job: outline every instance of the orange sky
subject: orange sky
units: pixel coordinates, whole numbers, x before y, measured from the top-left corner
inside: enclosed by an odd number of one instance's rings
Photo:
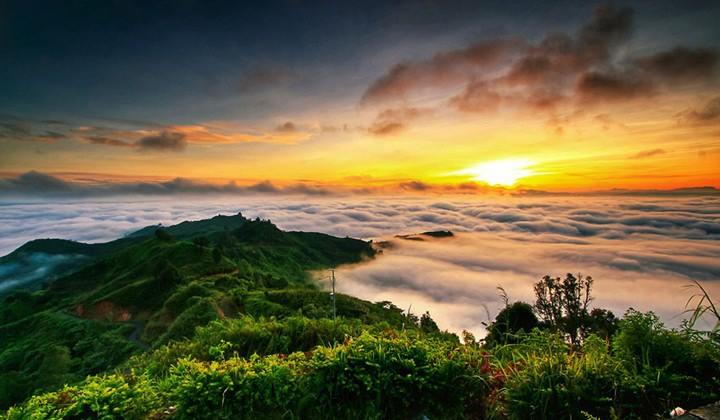
[[[412,180],[433,184],[456,184],[470,181],[489,182],[483,175],[464,169],[500,160],[500,165],[489,165],[492,171],[507,171],[502,162],[524,162],[517,180],[500,176],[501,186],[565,191],[619,188],[672,188],[694,186],[720,186],[720,130],[717,126],[684,119],[673,109],[654,106],[652,101],[641,101],[619,107],[595,108],[556,126],[549,125],[546,117],[509,112],[491,116],[459,115],[440,111],[396,135],[376,136],[361,130],[326,132],[300,131],[285,134],[280,140],[263,142],[196,140],[183,150],[163,153],[142,153],[130,147],[105,148],[79,140],[43,144],[42,148],[8,147],[2,156],[5,174],[20,173],[30,168],[49,173],[76,173],[66,178],[84,178],[77,173],[87,173],[98,179],[121,178],[125,180],[167,179],[179,176],[219,182],[235,180],[242,184],[268,180],[281,184],[301,181],[355,187],[366,187]],[[707,100],[708,95],[694,94],[682,98],[687,102]],[[180,129],[190,133],[199,131],[192,127]]]
[[[407,185],[457,186],[463,184],[557,191],[582,191],[612,189],[664,189],[698,186],[720,186],[720,52],[706,41],[715,34],[702,25],[687,25],[699,16],[674,20],[652,9],[600,6],[577,15],[571,26],[560,27],[534,22],[535,32],[518,27],[516,33],[470,35],[424,33],[416,38],[373,46],[372,54],[358,47],[358,55],[371,61],[357,70],[327,64],[329,70],[303,74],[254,69],[240,78],[262,83],[250,96],[258,109],[272,102],[274,107],[256,112],[225,97],[204,94],[173,103],[154,104],[155,97],[127,105],[109,102],[97,115],[85,108],[37,107],[25,113],[0,113],[0,172],[10,178],[32,170],[82,182],[103,181],[168,180],[178,177],[217,183],[252,184],[268,180],[277,186],[298,183],[349,188]],[[681,40],[666,36],[658,28],[683,35]],[[133,118],[116,117],[113,112],[131,113]],[[656,17],[638,24],[643,13]],[[96,92],[77,90],[79,98]],[[50,100],[39,96],[38,103],[46,104]],[[335,63],[331,53],[324,60]],[[314,77],[330,84],[321,86]]]

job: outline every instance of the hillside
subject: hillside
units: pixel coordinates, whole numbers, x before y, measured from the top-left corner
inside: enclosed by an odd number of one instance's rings
[[[6,261],[40,253],[67,258],[68,265],[41,279],[45,286],[37,290],[36,286],[8,292],[0,306],[0,405],[6,407],[36,390],[48,389],[118,365],[131,355],[166,342],[192,336],[195,327],[204,325],[213,320],[244,315],[257,316],[285,316],[303,311],[327,316],[330,312],[327,293],[320,292],[310,279],[308,271],[354,262],[373,256],[371,245],[363,241],[337,238],[321,234],[281,231],[268,221],[249,220],[237,215],[184,223],[159,230],[146,228],[119,240],[101,244],[86,244],[61,240],[32,241],[5,257]],[[338,298],[338,314],[379,318],[386,311],[366,302],[348,297]],[[47,375],[47,368],[57,373]]]
[[[375,257],[371,243],[316,233],[282,231],[268,220],[248,220],[237,214],[165,227],[150,226],[116,241],[94,245],[58,240],[31,241],[7,257],[35,253],[83,256],[51,279],[6,293],[0,305],[0,406],[8,419],[47,418],[213,419],[271,418],[651,418],[679,405],[689,408],[720,398],[720,342],[718,335],[696,332],[691,321],[683,331],[667,330],[653,314],[629,310],[621,320],[599,307],[576,319],[568,317],[558,324],[535,317],[543,314],[539,304],[510,303],[488,327],[489,337],[480,341],[467,332],[462,337],[441,330],[427,312],[418,318],[388,302],[373,303],[338,293],[334,319],[331,295],[317,287],[311,272]],[[538,284],[553,287],[584,284],[570,274],[565,280],[546,277]],[[423,233],[453,241],[451,232]]]
[[[159,227],[177,239],[191,239],[196,236],[216,234],[238,228],[247,220],[240,214],[230,216],[219,215],[209,219],[196,221],[187,221],[168,227],[158,226],[148,226],[118,239],[108,242],[91,244],[62,239],[38,239],[28,242],[9,254],[0,258],[0,297],[16,287],[29,288],[36,288],[76,269],[94,259],[101,258],[132,245],[139,243],[154,235]]]

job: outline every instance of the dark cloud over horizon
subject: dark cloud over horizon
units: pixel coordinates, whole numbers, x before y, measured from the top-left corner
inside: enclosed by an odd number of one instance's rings
[[[299,183],[281,187],[275,185],[269,181],[264,181],[248,185],[238,185],[233,181],[222,184],[216,184],[179,177],[166,181],[104,182],[99,182],[91,184],[66,181],[55,176],[35,171],[30,171],[11,178],[0,179],[0,196],[71,197],[111,196],[124,195],[154,195],[161,196],[175,194],[284,194],[325,195],[331,192],[318,186]]]
[[[89,174],[88,178],[80,180],[67,180],[54,175],[32,170],[15,176],[0,177],[0,198],[23,197],[36,199],[57,198],[108,197],[126,195],[158,196],[192,194],[215,195],[245,195],[249,194],[282,195],[339,196],[351,195],[364,196],[395,194],[405,192],[411,195],[419,193],[435,195],[500,195],[536,197],[545,196],[612,196],[616,195],[631,196],[720,196],[720,189],[709,186],[668,189],[615,189],[568,193],[518,188],[511,189],[474,182],[465,182],[453,184],[437,184],[414,180],[398,181],[372,187],[354,188],[341,185],[327,185],[304,181],[279,186],[268,180],[240,185],[233,181],[222,183],[214,183],[190,178],[176,177],[168,180],[150,181],[123,181],[97,180],[97,174]],[[666,153],[662,148],[639,152],[629,158],[638,159],[660,155]]]

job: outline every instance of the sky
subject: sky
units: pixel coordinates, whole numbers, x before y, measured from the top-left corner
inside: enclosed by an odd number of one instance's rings
[[[587,196],[498,196],[479,199],[469,196],[283,196],[230,194],[225,196],[165,197],[90,197],[68,200],[0,201],[0,255],[4,255],[30,239],[56,237],[89,242],[109,241],[146,226],[161,223],[166,225],[239,212],[250,218],[259,217],[269,219],[285,230],[318,231],[342,237],[347,236],[391,242],[378,257],[360,264],[339,267],[336,273],[338,291],[372,301],[389,301],[418,315],[428,310],[441,328],[460,333],[464,328],[483,337],[484,323],[493,318],[503,306],[498,287],[503,287],[511,300],[533,301],[532,285],[544,275],[563,276],[570,271],[595,278],[593,307],[608,308],[620,317],[630,307],[643,311],[654,311],[670,326],[678,326],[684,317],[685,303],[697,290],[687,287],[698,280],[713,297],[720,296],[720,196],[624,196]],[[72,256],[33,255],[41,269],[20,277],[9,264],[0,264],[0,290],[43,276],[43,269]],[[455,234],[452,238],[405,240],[394,236],[448,228]],[[327,277],[328,272],[319,272],[317,278]]]
[[[582,192],[615,189],[669,189],[720,185],[720,3],[715,1],[551,2],[519,1],[295,1],[232,2],[218,1],[29,1],[0,0],[0,195],[25,196],[193,192],[379,193],[480,193],[502,191]]]

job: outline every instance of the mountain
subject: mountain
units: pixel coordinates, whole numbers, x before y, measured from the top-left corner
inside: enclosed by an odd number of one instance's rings
[[[36,390],[105,370],[150,347],[191,336],[195,328],[213,320],[243,315],[260,316],[286,316],[297,312],[329,314],[328,294],[320,291],[308,272],[373,257],[374,251],[368,242],[316,233],[282,231],[269,221],[249,220],[239,214],[183,223],[167,227],[147,227],[117,240],[99,244],[89,244],[57,239],[47,239],[28,242],[1,260],[4,271],[3,284],[7,286],[0,310],[0,406],[6,406]],[[387,311],[372,304],[348,297],[338,298],[338,313],[358,315],[368,319]],[[52,380],[43,370],[52,358],[61,358],[68,371]]]
[[[148,226],[118,239],[104,243],[85,243],[62,239],[39,239],[28,242],[9,254],[0,258],[0,296],[16,287],[36,288],[88,263],[94,259],[103,257],[129,246],[143,241],[152,236],[159,228],[179,239],[191,239],[197,236],[212,235],[239,228],[247,219],[239,213],[231,216],[219,215],[209,219],[196,221],[185,221],[176,225],[165,227],[161,225]]]

